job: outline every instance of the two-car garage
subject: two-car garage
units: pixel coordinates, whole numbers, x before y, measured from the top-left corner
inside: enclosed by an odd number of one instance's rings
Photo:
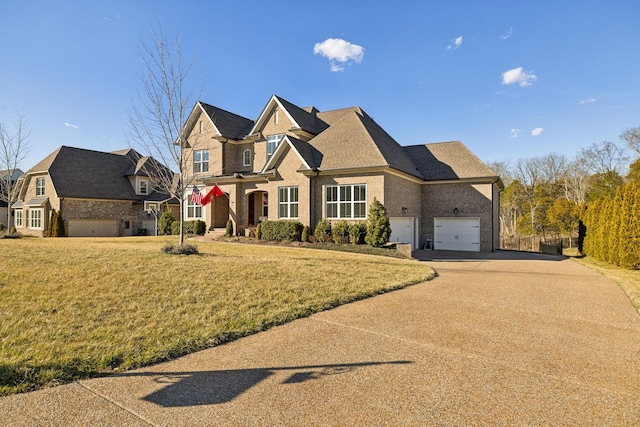
[[[434,220],[434,250],[480,251],[480,218],[476,217],[436,217]]]

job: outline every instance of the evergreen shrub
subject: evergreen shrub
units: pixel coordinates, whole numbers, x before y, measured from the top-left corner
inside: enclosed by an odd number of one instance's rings
[[[316,236],[317,241],[322,243],[327,242],[331,239],[332,231],[332,226],[329,220],[322,218],[316,225],[314,232],[315,238]]]
[[[285,240],[290,241],[301,241],[303,227],[302,223],[295,221],[289,221],[285,220],[279,221],[270,221],[269,220],[261,222],[261,239],[268,241],[281,241]]]

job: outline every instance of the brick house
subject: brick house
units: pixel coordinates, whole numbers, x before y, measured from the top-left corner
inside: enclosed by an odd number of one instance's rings
[[[179,213],[178,203],[168,195],[154,190],[153,179],[149,172],[160,169],[165,173],[173,173],[149,157],[141,155],[134,150],[127,149],[110,153],[62,146],[25,173],[18,199],[12,206],[17,231],[22,234],[46,237],[52,208],[61,212],[68,237],[95,236],[123,236],[140,234],[145,230],[152,234],[155,228],[155,220],[151,207],[158,212],[168,207]]]
[[[322,112],[313,107],[301,108],[275,95],[269,100],[257,119],[252,120],[202,102],[196,102],[183,131],[188,143],[188,168],[200,191],[206,191],[217,184],[226,195],[203,207],[186,200],[185,218],[205,220],[209,228],[221,228],[230,218],[238,234],[264,220],[292,219],[314,228],[319,219],[357,221],[366,220],[370,203],[376,198],[387,208],[392,228],[391,241],[410,243],[414,249],[428,246],[436,249],[492,251],[499,247],[499,195],[504,186],[499,176],[458,141],[409,146],[401,146],[358,106]]]

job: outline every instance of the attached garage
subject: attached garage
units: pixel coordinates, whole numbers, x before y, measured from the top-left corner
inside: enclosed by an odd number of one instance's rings
[[[434,250],[480,251],[480,218],[472,217],[458,218],[441,217],[439,218],[434,218]]]
[[[412,217],[391,217],[389,220],[391,231],[391,235],[389,241],[395,243],[406,243],[411,244],[413,249],[417,249],[416,242],[416,220]]]
[[[118,220],[95,220],[69,219],[67,226],[67,235],[70,237],[114,237],[118,236]]]

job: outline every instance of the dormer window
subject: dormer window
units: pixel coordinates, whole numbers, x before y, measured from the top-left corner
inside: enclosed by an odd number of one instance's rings
[[[277,134],[273,135],[268,135],[267,138],[267,158],[269,159],[273,154],[284,137],[284,134]]]
[[[45,178],[43,177],[39,177],[37,178],[36,179],[36,196],[44,196],[45,194]]]
[[[148,181],[146,180],[140,180],[139,183],[139,194],[143,195],[147,195],[148,193]]]
[[[250,149],[246,149],[243,153],[243,165],[246,166],[251,166],[252,162],[252,154]]]

